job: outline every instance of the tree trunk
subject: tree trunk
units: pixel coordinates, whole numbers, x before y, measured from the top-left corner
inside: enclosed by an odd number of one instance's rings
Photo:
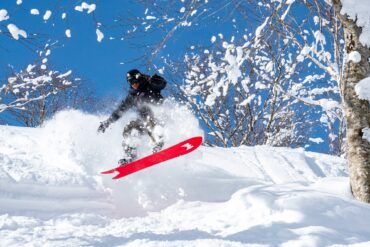
[[[340,12],[342,6],[340,0],[333,0],[333,5],[335,9],[336,16],[342,21],[345,40],[345,50],[348,54],[353,51],[358,51],[361,55],[361,60],[358,64],[352,61],[346,61],[341,77],[341,90],[343,102],[343,107],[347,128],[347,141],[348,147],[347,154],[351,189],[355,198],[364,202],[370,203],[370,142],[363,138],[363,129],[370,126],[370,106],[368,101],[359,99],[355,91],[355,87],[358,82],[363,79],[370,76],[370,66],[369,62],[370,54],[370,49],[362,45],[359,41],[359,37],[361,33],[362,29],[356,25],[354,21],[349,19],[347,15],[341,15]]]

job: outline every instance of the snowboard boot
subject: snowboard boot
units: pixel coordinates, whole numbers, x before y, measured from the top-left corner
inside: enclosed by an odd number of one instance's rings
[[[136,150],[136,149],[132,147],[128,146],[124,147],[124,150],[126,157],[119,160],[118,163],[119,166],[122,166],[132,162],[137,159]]]
[[[121,166],[123,166],[132,162],[134,160],[127,158],[122,158],[124,159],[120,159],[118,162],[118,165]]]
[[[152,152],[153,154],[158,152],[161,151],[164,145],[164,142],[160,142],[156,144],[152,150]]]

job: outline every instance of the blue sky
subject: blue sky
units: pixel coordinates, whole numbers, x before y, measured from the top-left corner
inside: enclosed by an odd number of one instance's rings
[[[92,87],[96,88],[99,96],[110,95],[120,97],[125,79],[125,74],[129,69],[136,68],[143,69],[139,62],[124,63],[142,55],[143,50],[132,48],[127,40],[120,40],[125,33],[124,27],[111,27],[116,24],[113,20],[130,12],[142,16],[146,10],[141,6],[137,6],[129,0],[113,1],[94,1],[97,5],[97,9],[91,14],[77,12],[72,9],[83,1],[53,1],[25,0],[18,6],[15,1],[1,1],[0,9],[7,9],[11,18],[2,24],[14,23],[20,28],[26,30],[28,34],[36,33],[38,38],[37,42],[41,45],[40,37],[47,37],[51,43],[58,39],[58,47],[53,50],[49,60],[55,69],[63,71],[71,69],[75,74],[88,80]],[[222,23],[214,27],[206,27],[192,28],[191,33],[181,30],[177,32],[175,38],[170,40],[166,48],[158,57],[169,54],[173,57],[180,57],[190,45],[198,43],[202,40],[209,40],[214,33],[221,32],[225,33],[230,32],[231,23]],[[35,52],[25,47],[22,42],[16,41],[8,37],[0,36],[0,74],[3,79],[8,64],[14,66],[16,70],[23,69],[37,58]],[[95,33],[96,25],[95,19],[103,24],[102,31],[106,35],[101,43],[97,42]],[[41,19],[46,10],[51,10],[53,13],[50,19],[46,22]],[[32,8],[38,8],[41,14],[37,16],[29,14]],[[65,29],[71,29],[72,37],[66,38]],[[61,17],[62,12],[67,12],[67,18],[63,21]],[[153,33],[147,40],[158,38]],[[58,6],[57,2],[62,2]]]
[[[52,42],[59,40],[57,47],[53,50],[49,60],[56,70],[67,70],[72,69],[74,73],[87,79],[91,85],[96,88],[101,95],[114,92],[121,90],[125,71],[135,65],[122,65],[121,62],[136,55],[134,51],[128,47],[127,43],[118,39],[110,40],[108,35],[101,43],[97,42],[95,33],[96,25],[91,14],[81,13],[73,10],[74,4],[66,4],[69,8],[66,20],[61,20],[61,14],[65,10],[51,8],[49,3],[40,4],[41,1],[25,1],[21,6],[17,6],[15,1],[1,1],[0,7],[8,10],[10,16],[9,23],[14,22],[19,27],[30,33],[37,33],[39,37],[48,34],[48,39]],[[25,47],[19,42],[6,37],[1,37],[1,41],[0,71],[3,73],[8,64],[13,65],[17,70],[25,68],[25,66],[33,61],[37,56],[35,52]],[[103,23],[115,15],[119,16],[119,8],[125,10],[125,4],[109,4],[108,1],[102,1],[98,6],[94,16]],[[54,12],[51,17],[46,23],[42,19],[42,15],[48,8]],[[31,8],[35,8],[39,9],[41,14],[38,16],[32,16],[28,13]],[[70,39],[65,37],[65,29],[71,29],[72,35]],[[44,43],[37,41],[41,45]]]

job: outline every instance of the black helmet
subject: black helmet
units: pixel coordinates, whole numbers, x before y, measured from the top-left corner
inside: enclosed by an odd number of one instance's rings
[[[142,75],[140,71],[136,69],[131,69],[133,70],[128,71],[126,75],[127,82],[131,84],[131,85],[135,83],[140,83],[141,79],[140,81]]]

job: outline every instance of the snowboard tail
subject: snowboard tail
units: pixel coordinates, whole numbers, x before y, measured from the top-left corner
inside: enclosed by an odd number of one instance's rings
[[[199,137],[194,137],[179,143],[175,145],[140,159],[124,165],[117,167],[113,169],[101,172],[103,174],[109,174],[117,172],[119,173],[111,179],[118,179],[133,173],[152,166],[165,161],[187,154],[193,151],[201,145],[202,141],[202,136],[197,136]]]

